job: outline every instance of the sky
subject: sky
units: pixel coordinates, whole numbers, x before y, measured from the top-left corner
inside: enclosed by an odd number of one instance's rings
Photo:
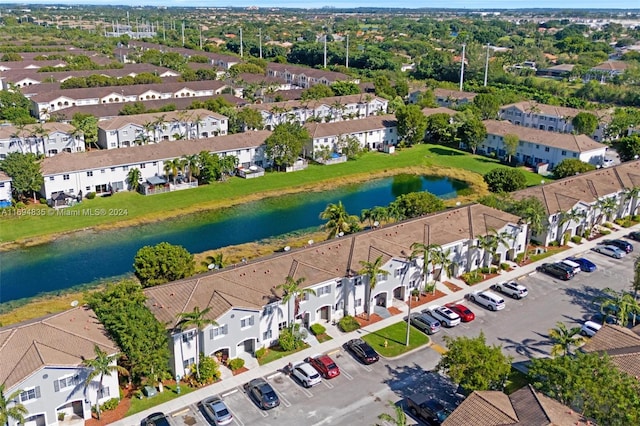
[[[78,1],[74,0],[27,0],[22,4],[76,4],[124,5],[141,6],[139,5],[190,7],[223,7],[228,6],[243,7],[248,6],[271,7],[317,8],[325,6],[331,6],[339,8],[372,7],[414,8],[419,7],[468,9],[499,9],[532,8],[586,9],[593,8],[640,9],[640,0],[611,0],[607,1],[595,0],[540,0],[534,1],[512,0],[396,0],[391,2],[387,0],[239,0],[235,1],[227,0],[90,0]],[[0,4],[7,3],[16,3],[16,0],[0,0]]]

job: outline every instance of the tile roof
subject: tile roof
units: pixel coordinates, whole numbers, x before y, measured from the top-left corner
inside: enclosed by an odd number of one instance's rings
[[[569,120],[576,116],[578,113],[585,112],[595,115],[600,122],[610,122],[612,118],[613,108],[596,110],[583,110],[575,108],[551,105],[540,103],[533,101],[524,101],[505,105],[500,108],[501,111],[510,108],[514,108],[524,113],[533,113],[562,118]]]
[[[604,148],[607,146],[597,142],[588,136],[583,134],[578,135],[566,133],[553,132],[526,127],[513,124],[508,121],[486,120],[484,122],[488,135],[498,135],[503,136],[507,134],[513,134],[517,135],[520,141],[531,142],[546,146],[563,149],[574,152],[586,152]]]
[[[586,353],[619,350],[625,348],[633,348],[640,353],[640,335],[632,330],[616,325],[604,324],[601,328],[586,344],[581,347],[581,350]]]
[[[43,318],[38,320],[6,327],[0,329],[0,383],[5,384],[9,389],[18,384],[33,373],[46,366],[80,366],[84,358],[93,358],[95,345],[110,354],[118,353],[118,347],[108,338],[102,325],[97,319],[94,312],[87,307],[78,307],[62,313]]]
[[[441,98],[450,98],[455,100],[466,99],[473,100],[477,94],[474,92],[469,92],[453,90],[444,89],[436,88],[434,91],[435,96]]]
[[[518,423],[518,418],[507,395],[499,391],[474,391],[460,404],[442,424],[444,426],[493,426],[514,425]]]
[[[382,98],[367,94],[353,94],[355,95],[350,95],[330,97],[322,98],[318,100],[311,100],[307,101],[297,100],[249,105],[246,107],[264,111],[270,111],[276,108],[281,108],[286,110],[290,110],[302,108],[317,108],[320,106],[325,105],[329,106],[338,103],[344,105],[356,103],[363,103],[370,102],[376,99],[383,101],[387,101]]]
[[[213,117],[219,120],[226,120],[227,117],[205,109],[195,109],[191,110],[179,110],[167,112],[151,113],[131,115],[119,116],[115,118],[98,122],[98,127],[106,131],[119,129],[130,124],[137,124],[141,126],[162,119],[165,123],[177,120],[182,122],[191,121],[196,121],[205,117]]]
[[[283,64],[271,62],[267,64],[267,70],[274,70],[280,72],[284,72],[288,71],[293,74],[298,75],[303,74],[310,77],[319,78],[323,77],[330,81],[341,80],[347,80],[351,78],[345,74],[326,70],[322,70],[289,64]]]
[[[167,71],[173,71],[168,68],[156,66],[144,63],[138,64],[125,64],[123,68],[106,69],[96,70],[66,71],[38,72],[36,70],[28,69],[26,70],[22,69],[10,70],[2,72],[0,76],[7,81],[12,82],[16,82],[26,78],[42,81],[48,78],[53,78],[58,82],[69,77],[87,77],[91,75],[102,75],[114,77],[122,77],[133,73],[137,74],[144,73],[154,73],[161,74]]]
[[[623,71],[628,68],[628,64],[623,61],[606,61],[596,66],[591,68],[592,70],[601,71]]]
[[[20,133],[22,138],[35,133],[39,125],[35,124],[24,126],[21,131],[17,128],[13,126],[0,126],[0,140],[7,140]],[[54,122],[46,122],[41,124],[43,129],[49,134],[56,132],[60,132],[70,134],[74,131],[74,126],[66,123]]]
[[[72,153],[65,152],[43,159],[41,163],[41,168],[43,176],[54,175],[60,173],[104,168],[177,158],[187,155],[197,154],[205,150],[211,152],[220,152],[238,149],[257,147],[263,144],[271,132],[267,131],[255,131],[209,138],[172,142],[163,142],[126,148],[107,150],[100,150]]]
[[[290,275],[295,279],[305,277],[304,285],[309,286],[350,275],[361,269],[360,261],[368,261],[380,255],[386,260],[393,258],[404,258],[415,241],[427,238],[430,243],[444,244],[488,234],[491,229],[499,229],[510,223],[518,223],[516,216],[478,204],[473,204],[402,222],[378,229],[330,240],[300,249],[276,254],[270,257],[258,259],[243,265],[237,265],[184,280],[146,289],[147,305],[159,320],[173,327],[178,313],[192,310],[196,306],[202,308],[211,307],[210,319],[216,319],[233,307],[258,310],[268,303],[278,300],[281,295],[274,289]]]
[[[394,115],[377,115],[354,120],[347,120],[328,123],[306,123],[305,126],[308,130],[311,137],[316,138],[356,133],[357,132],[364,132],[384,128],[397,127],[397,121]]]
[[[459,112],[452,109],[444,107],[438,107],[436,108],[426,108],[422,109],[423,114],[428,117],[435,114],[439,114],[444,113],[452,116],[458,113]]]

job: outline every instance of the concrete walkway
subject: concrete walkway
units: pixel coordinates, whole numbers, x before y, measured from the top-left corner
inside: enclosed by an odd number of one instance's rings
[[[216,394],[223,394],[227,391],[240,386],[252,379],[264,376],[268,376],[283,369],[289,362],[294,363],[299,362],[310,356],[334,351],[349,340],[381,329],[401,321],[407,312],[407,306],[397,306],[403,313],[382,320],[359,330],[349,333],[342,333],[335,325],[322,323],[333,340],[318,344],[292,355],[252,369],[239,375],[230,377],[211,385],[121,420],[112,424],[118,426],[125,426],[139,425],[141,420],[150,414],[161,411],[167,414],[179,410],[190,404],[195,404],[207,397]],[[496,277],[470,287],[465,285],[463,290],[443,296],[432,303],[441,305],[462,300],[471,291],[488,289],[492,285],[499,282],[514,280],[535,272],[537,266],[542,263],[558,261],[566,257],[579,254],[589,250],[604,238],[600,238],[568,249],[538,262],[515,268]],[[605,238],[611,239],[620,238],[629,233],[632,229],[628,228],[614,231]],[[640,225],[634,228],[640,229]]]

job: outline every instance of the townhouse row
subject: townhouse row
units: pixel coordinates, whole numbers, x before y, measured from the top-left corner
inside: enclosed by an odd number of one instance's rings
[[[31,153],[48,157],[64,152],[70,153],[81,152],[85,151],[85,146],[84,135],[75,131],[74,126],[65,123],[50,122],[41,124],[19,127],[8,125],[0,125],[0,160],[4,159],[11,152]]]

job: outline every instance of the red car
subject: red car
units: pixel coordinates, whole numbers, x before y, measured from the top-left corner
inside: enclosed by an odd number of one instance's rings
[[[445,305],[448,308],[459,315],[463,323],[464,322],[470,322],[474,320],[475,316],[473,312],[465,306],[461,304],[450,303]]]
[[[327,355],[322,355],[312,358],[307,358],[305,361],[312,365],[322,376],[323,378],[328,379],[334,378],[340,375],[340,369],[331,358]]]

